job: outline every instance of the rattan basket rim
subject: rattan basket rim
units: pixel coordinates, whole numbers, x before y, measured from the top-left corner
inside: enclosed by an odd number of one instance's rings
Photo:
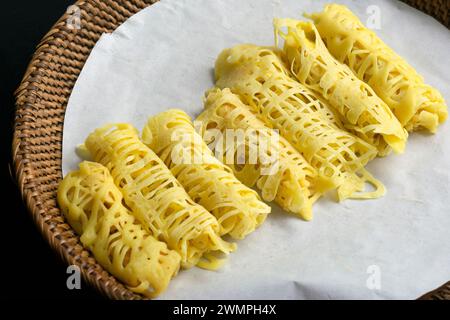
[[[82,247],[78,237],[64,220],[56,204],[56,188],[62,176],[61,167],[61,155],[64,114],[71,91],[89,54],[102,33],[111,32],[132,15],[157,1],[155,0],[80,0],[75,2],[74,6],[59,19],[38,45],[21,83],[16,92],[16,112],[12,145],[13,171],[22,196],[35,223],[52,248],[61,256],[66,263],[78,266],[84,279],[104,295],[112,299],[141,299],[142,297],[130,291],[102,268],[89,253]],[[421,1],[417,0],[402,0],[435,17],[448,27],[449,21],[450,1],[440,0]],[[450,299],[450,281],[443,286],[421,297],[423,299]],[[67,24],[68,18],[73,18],[74,12],[79,13],[82,29],[73,29]]]

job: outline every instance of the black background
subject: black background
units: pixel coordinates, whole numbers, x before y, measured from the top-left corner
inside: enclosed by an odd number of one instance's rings
[[[0,209],[0,233],[1,237],[0,260],[1,269],[0,278],[0,290],[1,298],[32,298],[65,299],[69,298],[92,299],[102,299],[100,295],[86,284],[82,283],[81,290],[68,290],[66,286],[66,267],[43,238],[33,223],[31,217],[22,202],[21,197],[15,184],[9,173],[9,165],[11,158],[11,149],[12,127],[15,109],[13,93],[20,83],[27,66],[38,43],[54,24],[64,13],[69,5],[73,4],[74,0],[30,0],[26,1],[3,1],[0,5],[0,62],[1,152],[2,156],[1,171],[1,193],[2,199]]]

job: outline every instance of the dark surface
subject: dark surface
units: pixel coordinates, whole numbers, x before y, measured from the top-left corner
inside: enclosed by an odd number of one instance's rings
[[[38,231],[22,201],[16,185],[10,175],[8,164],[11,159],[11,149],[12,127],[14,116],[14,100],[13,93],[20,83],[27,66],[38,43],[57,20],[62,16],[69,5],[73,4],[74,0],[30,0],[26,1],[4,1],[0,10],[0,74],[1,140],[2,144],[1,149],[2,160],[1,167],[1,193],[2,197],[1,208],[1,245],[2,249],[0,261],[1,268],[0,279],[1,283],[0,298],[21,298],[25,297],[51,299],[84,298],[98,299],[103,297],[83,282],[80,290],[68,290],[66,286],[67,275],[66,266],[53,251]]]

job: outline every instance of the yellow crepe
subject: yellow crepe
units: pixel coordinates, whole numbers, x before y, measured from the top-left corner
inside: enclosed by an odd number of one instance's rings
[[[205,111],[197,118],[196,122],[199,126],[200,133],[208,144],[213,150],[216,156],[233,169],[236,176],[245,184],[250,187],[256,186],[261,190],[263,199],[267,201],[276,201],[284,210],[307,220],[312,219],[312,205],[320,196],[324,192],[332,187],[331,183],[319,178],[315,169],[311,167],[301,155],[283,138],[275,131],[269,128],[240,101],[239,97],[235,95],[228,89],[215,89],[208,92],[205,102]],[[228,133],[234,133],[236,138],[234,148],[230,146]],[[245,149],[245,161],[237,162],[239,152]],[[237,140],[237,133],[242,133],[242,138]]]
[[[107,168],[97,163],[84,161],[79,165],[80,169],[68,174],[59,185],[58,192],[58,203],[68,222],[80,236],[80,240],[85,247],[92,252],[97,262],[114,276],[127,285],[130,290],[151,297],[155,297],[165,290],[171,278],[178,272],[180,264],[180,257],[177,252],[168,249],[165,243],[157,240],[140,225],[128,209],[123,206],[122,201],[123,196],[115,185]]]
[[[164,162],[188,193],[191,198],[213,214],[217,219],[222,228],[220,235],[228,234],[235,239],[242,239],[262,224],[272,209],[262,201],[256,192],[242,184],[233,174],[232,170],[214,157],[214,156],[199,134],[195,132],[191,119],[183,110],[172,109],[149,118],[143,130],[142,137],[143,142],[151,148]]]
[[[227,253],[235,249],[235,245],[224,241],[219,237],[220,227],[215,217],[213,216],[201,206],[194,203],[180,184],[157,155],[140,141],[136,129],[129,124],[116,124],[105,126],[96,130],[87,137],[85,145],[94,159],[107,167],[110,171],[115,183],[123,194],[126,203],[133,211],[135,215],[147,230],[158,239],[165,241],[169,247],[180,254],[183,268],[188,268],[194,265],[210,269],[218,268],[223,261],[215,257],[216,252]]]
[[[218,57],[215,70],[216,80],[216,85],[221,88],[228,87],[242,98],[245,103],[251,106],[252,110],[259,113],[266,122],[280,131],[281,135],[286,139],[299,151],[312,167],[318,171],[320,177],[331,180],[337,187],[338,196],[340,200],[347,198],[375,198],[384,194],[384,189],[381,183],[372,177],[363,167],[378,154],[376,148],[368,143],[340,128],[339,119],[324,102],[317,98],[312,92],[290,77],[279,56],[281,52],[275,48],[268,48],[251,45],[239,45],[230,49],[224,50]],[[365,182],[373,184],[377,190],[367,193],[358,193],[364,190]]]
[[[274,19],[274,26],[277,40],[279,35],[285,39],[283,51],[290,69],[298,81],[317,94],[325,98],[334,109],[338,111],[345,120],[345,127],[349,130],[369,143],[377,147],[380,157],[388,154],[391,148],[397,153],[403,153],[408,135],[400,123],[385,102],[379,98],[370,86],[357,78],[347,66],[338,62],[328,51],[313,23],[289,19]],[[287,27],[287,33],[282,32],[283,27]]]
[[[326,6],[324,11],[310,16],[314,21],[316,27],[331,54],[339,61],[348,65],[357,77],[370,85],[377,94],[389,106],[403,126],[409,131],[424,129],[434,133],[439,125],[447,119],[448,111],[444,99],[438,90],[424,83],[423,78],[401,57],[397,54],[372,31],[365,27],[359,19],[344,5],[331,4]]]

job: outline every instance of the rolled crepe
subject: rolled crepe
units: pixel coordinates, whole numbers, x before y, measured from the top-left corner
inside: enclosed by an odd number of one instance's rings
[[[230,49],[224,50],[218,57],[215,70],[216,80],[216,85],[221,88],[229,88],[241,97],[243,101],[269,125],[279,130],[281,135],[290,142],[292,146],[300,152],[310,165],[317,170],[320,177],[332,181],[337,187],[337,193],[340,200],[347,198],[371,198],[378,197],[384,194],[384,186],[365,170],[364,166],[378,154],[375,147],[359,138],[340,128],[339,119],[324,102],[319,99],[308,89],[298,82],[291,78],[280,57],[282,53],[275,48],[268,48],[251,45],[239,45]],[[376,187],[375,192],[362,192],[366,181]]]
[[[312,205],[324,192],[332,187],[331,182],[322,180],[318,176],[317,171],[283,138],[275,131],[268,127],[242,103],[238,96],[234,95],[229,89],[213,89],[207,94],[205,102],[205,111],[196,119],[199,126],[199,131],[216,156],[229,166],[240,180],[249,187],[255,186],[261,191],[263,199],[267,201],[274,201],[286,211],[309,221],[312,217]],[[242,139],[235,139],[235,147],[230,147],[229,132],[235,133],[242,132]],[[240,150],[244,152],[244,161],[238,162]]]
[[[115,185],[107,168],[97,163],[84,161],[79,165],[80,169],[68,174],[59,185],[57,198],[60,208],[69,223],[79,235],[83,246],[92,252],[97,262],[134,292],[151,297],[155,297],[165,290],[169,282],[179,269],[180,263],[180,257],[178,253],[168,249],[165,243],[157,240],[139,224],[132,214],[122,203],[123,196]]]
[[[289,19],[274,19],[275,34],[283,37],[285,41],[283,50],[285,54],[286,62],[296,79],[305,86],[328,101],[331,106],[341,115],[344,120],[345,128],[376,147],[380,156],[386,156],[392,148],[397,153],[403,153],[408,135],[400,123],[385,102],[379,98],[370,86],[357,78],[347,66],[337,61],[328,51],[313,23]],[[283,32],[282,27],[287,27],[287,33]]]
[[[195,202],[201,205],[215,216],[221,226],[220,236],[228,234],[235,239],[242,239],[262,224],[270,212],[271,208],[261,201],[257,193],[240,182],[233,174],[231,169],[218,160],[214,156],[199,134],[195,132],[191,119],[183,110],[172,109],[149,118],[143,130],[142,140],[147,145],[159,156]]]
[[[347,65],[359,79],[369,84],[379,97],[388,105],[402,125],[409,131],[424,130],[434,133],[439,125],[447,119],[448,113],[447,106],[444,99],[438,90],[424,83],[424,78],[400,56],[387,45],[372,31],[365,27],[361,21],[344,5],[331,4],[326,6],[323,12],[312,14],[311,17],[328,50],[338,61]]]
[[[227,253],[235,249],[235,245],[224,241],[219,237],[220,227],[216,218],[190,198],[184,189],[157,155],[140,141],[137,130],[129,124],[115,124],[105,126],[96,130],[87,137],[85,145],[89,152],[96,161],[106,166],[110,171],[115,183],[124,196],[125,202],[131,209],[142,224],[155,238],[165,241],[170,248],[178,252],[181,257],[182,267],[188,268],[194,265],[209,269],[219,268],[223,260],[216,257],[216,252]]]

